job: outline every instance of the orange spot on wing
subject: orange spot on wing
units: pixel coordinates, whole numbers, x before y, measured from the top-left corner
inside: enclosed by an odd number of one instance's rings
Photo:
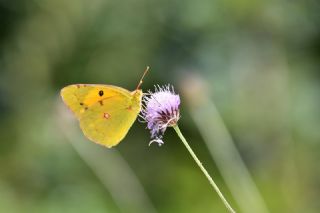
[[[108,119],[111,117],[110,114],[106,113],[103,113],[103,118]]]

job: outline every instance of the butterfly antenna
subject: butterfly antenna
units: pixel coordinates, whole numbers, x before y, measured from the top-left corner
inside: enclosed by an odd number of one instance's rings
[[[142,76],[136,89],[136,90],[140,89],[141,84],[142,86],[143,80],[145,76],[148,72],[150,68],[151,67],[147,66]]]

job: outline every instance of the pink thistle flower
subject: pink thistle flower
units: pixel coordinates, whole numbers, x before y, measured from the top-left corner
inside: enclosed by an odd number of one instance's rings
[[[149,145],[154,142],[158,143],[159,146],[164,143],[162,139],[167,127],[172,127],[176,125],[180,117],[179,108],[180,102],[180,98],[178,94],[175,94],[173,86],[167,85],[162,87],[158,85],[155,88],[155,92],[151,92],[151,91],[143,96],[143,107],[141,111],[141,115],[143,121],[147,123],[147,127],[150,131],[152,140],[150,141]]]
[[[230,205],[223,195],[218,187],[201,162],[196,155],[181,132],[179,128],[177,123],[180,118],[179,108],[180,104],[180,98],[178,94],[175,94],[173,87],[169,85],[161,87],[158,84],[155,88],[155,92],[151,92],[151,91],[143,96],[142,105],[143,105],[140,116],[143,120],[143,121],[147,123],[147,127],[151,133],[151,140],[149,144],[156,142],[160,146],[164,143],[162,139],[165,131],[169,127],[173,127],[177,134],[188,151],[208,180],[223,202],[230,213],[235,213],[235,212]]]

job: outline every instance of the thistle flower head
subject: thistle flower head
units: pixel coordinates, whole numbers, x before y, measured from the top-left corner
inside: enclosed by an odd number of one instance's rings
[[[147,123],[147,127],[150,131],[152,140],[149,144],[156,142],[160,145],[164,144],[162,138],[167,127],[171,127],[176,125],[180,117],[179,108],[180,103],[180,99],[179,95],[175,94],[173,87],[169,85],[161,87],[162,86],[157,85],[154,92],[148,91],[150,92],[143,96],[143,108],[141,112],[141,116],[146,123]]]

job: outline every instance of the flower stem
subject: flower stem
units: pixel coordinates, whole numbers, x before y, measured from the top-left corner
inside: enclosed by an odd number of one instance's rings
[[[219,188],[218,187],[200,161],[196,155],[191,148],[181,132],[178,126],[178,125],[173,126],[173,127],[179,137],[189,152],[193,158],[204,174],[210,183],[221,199],[226,207],[231,213],[235,213],[235,212],[223,195]]]

